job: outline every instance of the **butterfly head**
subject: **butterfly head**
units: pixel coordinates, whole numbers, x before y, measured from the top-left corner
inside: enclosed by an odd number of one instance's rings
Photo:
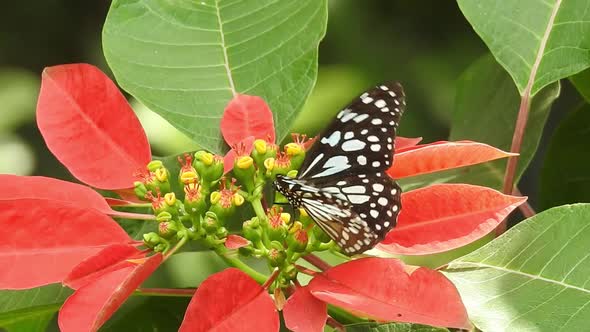
[[[274,188],[280,193],[287,198],[290,204],[294,207],[299,207],[301,203],[300,198],[298,194],[298,190],[300,186],[297,181],[298,180],[282,175],[277,175],[276,179],[273,183]]]

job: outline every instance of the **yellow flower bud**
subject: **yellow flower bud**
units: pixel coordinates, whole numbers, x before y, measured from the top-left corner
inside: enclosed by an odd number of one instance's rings
[[[215,204],[219,202],[222,196],[220,192],[219,191],[215,191],[210,194],[210,198],[211,204]]]
[[[165,201],[168,206],[173,206],[176,202],[176,197],[174,192],[170,192],[170,193],[165,194],[164,199]]]
[[[233,196],[233,202],[235,206],[241,206],[244,202],[245,200],[243,196],[238,193],[235,193]]]
[[[308,215],[306,211],[304,210],[306,209],[300,208],[299,207],[299,212],[302,217],[308,217]]]
[[[292,170],[288,172],[287,175],[287,176],[292,178],[296,178],[298,174],[298,171],[296,170]]]
[[[281,213],[280,216],[281,220],[286,224],[289,224],[291,220],[291,215],[288,213]]]
[[[261,139],[258,139],[254,141],[254,147],[257,152],[262,155],[266,153],[267,151],[267,142]]]
[[[249,156],[243,156],[239,157],[236,164],[238,168],[242,169],[246,169],[250,168],[253,164],[253,159]]]
[[[206,166],[210,166],[213,162],[214,160],[214,156],[210,153],[207,152],[200,155],[200,159]]]
[[[285,145],[284,149],[286,153],[288,156],[292,156],[300,154],[303,152],[302,146],[300,144],[294,143],[289,143]]]
[[[272,171],[274,167],[275,163],[275,159],[273,158],[268,158],[264,161],[264,165],[265,167],[268,171]]]
[[[168,173],[166,169],[164,168],[160,168],[155,171],[155,176],[158,181],[163,182],[167,181],[168,177]]]
[[[180,177],[182,183],[186,184],[194,182],[196,182],[197,179],[198,181],[198,176],[195,172],[191,171],[185,171],[187,172],[183,172]]]
[[[301,222],[297,221],[295,221],[292,226],[289,230],[289,234],[290,233],[292,234],[297,232],[303,228],[303,226]]]

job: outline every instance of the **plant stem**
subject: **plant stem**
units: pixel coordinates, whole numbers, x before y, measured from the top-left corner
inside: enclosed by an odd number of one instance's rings
[[[332,266],[317,256],[313,254],[309,254],[302,257],[305,260],[320,270],[323,271],[330,269]]]
[[[275,268],[272,273],[264,283],[262,286],[262,288],[266,289],[274,282],[276,278],[279,274],[281,269]]]
[[[522,204],[518,207],[523,215],[527,218],[529,218],[537,214],[536,213],[535,211],[532,207],[527,200]],[[519,189],[515,185],[513,193],[517,195],[518,196],[523,196]]]
[[[262,205],[261,199],[260,198],[256,198],[251,201],[251,204],[253,208],[256,215],[261,221],[266,220],[266,214]]]
[[[528,118],[528,115],[530,107],[530,86],[527,86],[523,96],[522,96],[512,141],[510,152],[515,153],[520,153],[520,151],[523,139]],[[519,156],[511,156],[508,160],[504,180],[503,192],[510,195],[513,191],[514,185],[514,179],[515,179]]]
[[[316,275],[318,272],[311,270],[305,267],[299,265],[295,265],[295,266],[299,272],[303,273],[307,275],[312,276]]]
[[[329,316],[328,317],[326,323],[328,325],[338,332],[345,332],[346,330],[345,326],[343,325],[333,318]]]
[[[179,241],[174,247],[165,254],[163,260],[165,261],[184,245],[187,241],[188,240],[188,236],[183,236]]]
[[[177,297],[192,297],[197,289],[185,289],[163,288],[139,288],[135,291],[135,295],[144,296],[156,296]]]
[[[353,315],[345,310],[341,308],[330,305],[328,305],[328,312],[330,316],[337,320],[342,324],[351,324],[358,323],[366,321],[366,320]]]
[[[255,270],[236,257],[229,257],[227,249],[223,246],[218,246],[214,251],[229,265],[237,268],[248,274],[251,277],[259,283],[262,284],[267,280],[267,276]]]
[[[156,218],[154,215],[150,214],[133,213],[127,212],[117,211],[113,210],[113,211],[110,215],[115,218],[135,219],[136,220],[155,220]]]

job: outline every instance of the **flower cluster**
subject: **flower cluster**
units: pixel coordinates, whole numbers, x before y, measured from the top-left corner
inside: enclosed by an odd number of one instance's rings
[[[0,175],[5,189],[0,194],[0,263],[11,268],[0,276],[0,289],[26,289],[59,282],[75,290],[61,308],[58,321],[62,331],[94,331],[101,327],[123,303],[162,263],[190,241],[198,242],[214,251],[231,267],[210,277],[198,286],[184,317],[181,331],[206,331],[223,322],[228,329],[240,330],[257,329],[276,331],[280,328],[277,311],[282,310],[286,326],[293,331],[320,331],[327,322],[338,325],[329,315],[347,310],[357,316],[382,321],[401,321],[468,329],[470,324],[457,290],[440,272],[422,267],[412,267],[395,258],[367,257],[352,259],[339,254],[339,248],[304,211],[292,211],[281,196],[272,192],[271,184],[277,175],[296,176],[312,141],[301,135],[293,135],[293,141],[282,146],[276,143],[272,112],[264,101],[257,96],[236,95],[226,107],[221,123],[221,133],[231,149],[224,157],[205,150],[178,155],[179,170],[165,159],[153,160],[145,134],[134,114],[114,84],[96,68],[88,65],[66,65],[48,68],[44,73],[37,111],[38,124],[49,149],[81,181],[92,187],[108,190],[120,198],[105,198],[89,187],[49,178]],[[462,184],[437,184],[404,192],[398,224],[370,254],[422,255],[443,252],[464,246],[490,233],[525,198],[505,195],[488,188]],[[411,177],[506,157],[511,155],[480,142],[441,142],[419,145],[420,140],[397,137],[395,163],[386,173],[397,179]],[[132,239],[113,218],[156,224],[157,230],[140,235],[142,242]],[[259,270],[247,264],[244,256],[267,260],[268,269]],[[344,263],[330,266],[319,255]],[[208,311],[202,303],[215,303]],[[147,205],[152,213],[144,213]]]

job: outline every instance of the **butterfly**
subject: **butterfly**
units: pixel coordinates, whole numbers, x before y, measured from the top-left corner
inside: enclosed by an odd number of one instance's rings
[[[285,196],[294,208],[302,208],[328,236],[336,242],[345,254],[350,255],[361,253],[375,247],[396,224],[397,217],[401,209],[401,188],[385,172],[392,164],[394,153],[394,141],[398,124],[405,107],[405,96],[402,86],[398,83],[390,83],[377,86],[363,93],[338,113],[336,117],[309,150],[296,178],[278,175],[273,184],[276,190]]]

